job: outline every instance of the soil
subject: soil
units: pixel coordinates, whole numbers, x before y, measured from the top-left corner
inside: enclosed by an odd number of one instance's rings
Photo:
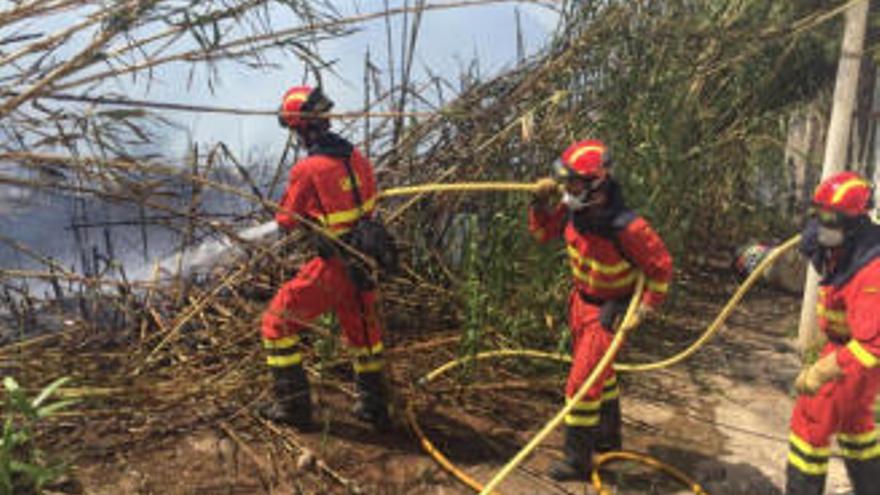
[[[265,423],[252,412],[265,394],[243,389],[239,403],[180,404],[156,420],[169,422],[164,436],[137,437],[137,427],[82,436],[86,454],[76,457],[69,483],[54,488],[54,493],[125,494],[291,494],[302,493],[445,494],[474,493],[426,455],[399,415],[394,432],[379,434],[352,418],[350,376],[341,367],[323,371],[325,379],[313,379],[313,394],[323,431],[307,434]],[[793,344],[801,296],[761,286],[747,297],[723,330],[691,359],[670,369],[650,373],[621,375],[625,449],[649,454],[690,474],[712,495],[780,494],[784,479],[789,417],[793,402],[791,386],[800,364]],[[422,428],[433,443],[463,470],[484,483],[554,414],[561,404],[565,365],[509,360],[480,364],[463,376],[455,373],[424,388],[415,384],[420,376],[456,356],[455,331],[394,335],[387,346],[399,412],[405,399],[414,402]],[[673,354],[697,337],[725,303],[737,284],[725,269],[710,267],[680,276],[666,309],[632,337],[619,360],[629,362],[654,360]],[[555,483],[544,475],[552,460],[561,458],[561,435],[557,432],[499,487],[503,494],[585,493],[585,483]],[[624,462],[607,466],[602,475],[617,494],[689,493],[661,474]],[[827,494],[849,493],[842,463],[833,460],[828,482]],[[266,389],[263,380],[253,387]]]

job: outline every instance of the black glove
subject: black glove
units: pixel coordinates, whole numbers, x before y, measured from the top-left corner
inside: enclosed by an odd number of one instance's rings
[[[819,224],[816,219],[809,219],[802,230],[802,236],[800,241],[799,250],[811,263],[818,273],[822,273],[823,269],[824,250],[818,242],[818,236]]]

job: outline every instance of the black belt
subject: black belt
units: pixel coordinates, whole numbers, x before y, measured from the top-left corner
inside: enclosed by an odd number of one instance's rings
[[[578,290],[578,293],[581,299],[588,304],[599,306],[601,306],[608,301],[607,300],[588,294],[582,290]]]
[[[343,254],[338,244],[347,244],[350,240],[350,236],[348,232],[335,239],[328,238],[326,233],[310,231],[307,235],[308,239],[307,241],[312,247],[319,257],[327,259]]]
[[[613,299],[605,299],[588,294],[581,290],[578,290],[579,297],[586,303],[600,308],[599,321],[603,328],[609,332],[613,332],[617,321],[622,318],[626,311],[629,304],[629,296]]]

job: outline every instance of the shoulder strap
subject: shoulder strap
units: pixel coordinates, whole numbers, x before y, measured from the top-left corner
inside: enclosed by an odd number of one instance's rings
[[[352,189],[352,193],[357,207],[360,215],[363,215],[363,211],[362,206],[363,205],[362,198],[359,189],[357,177],[354,173],[353,169],[350,162],[350,156],[342,159],[344,165],[348,174],[350,181]]]
[[[631,223],[637,219],[637,216],[635,212],[631,210],[624,210],[613,219],[611,223],[612,229],[612,235],[610,239],[621,256],[632,265],[636,267],[638,266],[625,250],[620,239],[620,233]]]

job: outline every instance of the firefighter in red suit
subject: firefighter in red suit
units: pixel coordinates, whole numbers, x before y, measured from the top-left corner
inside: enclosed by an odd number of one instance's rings
[[[353,364],[359,399],[354,408],[354,415],[381,430],[389,427],[387,386],[383,377],[383,342],[375,306],[375,289],[363,289],[354,283],[340,242],[345,242],[347,233],[361,217],[372,215],[377,199],[377,189],[372,164],[347,141],[331,131],[328,119],[315,115],[330,110],[332,104],[318,88],[300,86],[289,89],[284,96],[279,115],[279,124],[295,133],[309,155],[293,166],[275,219],[283,231],[302,227],[308,231],[318,254],[303,265],[293,279],[282,285],[263,314],[261,330],[263,345],[267,353],[267,363],[273,375],[273,401],[263,409],[263,415],[272,420],[292,425],[306,431],[314,429],[308,379],[304,370],[300,335],[317,316],[329,311],[335,311],[346,342],[353,352]]]
[[[568,401],[573,397],[602,357],[612,342],[615,323],[624,312],[635,287],[638,271],[646,275],[646,289],[636,312],[637,324],[664,301],[672,274],[672,260],[663,242],[647,221],[625,206],[620,186],[610,175],[611,152],[600,140],[586,140],[570,145],[555,166],[556,179],[562,183],[564,194],[559,198],[557,180],[541,179],[529,212],[529,228],[537,240],[543,243],[562,236],[565,242],[574,283],[569,300],[569,322],[572,338],[572,363],[565,391]],[[565,419],[564,445],[565,459],[551,468],[551,476],[558,480],[586,479],[591,470],[594,453],[621,449],[621,417],[617,379],[610,366]]]
[[[843,172],[826,179],[817,187],[813,200],[813,214],[804,231],[801,247],[821,276],[818,304],[819,325],[827,339],[816,362],[801,372],[794,385],[799,394],[792,416],[786,486],[786,495],[819,495],[823,493],[830,451],[830,439],[834,435],[856,495],[880,495],[880,447],[872,411],[880,388],[880,227],[869,219],[873,195],[872,184],[854,172]]]

